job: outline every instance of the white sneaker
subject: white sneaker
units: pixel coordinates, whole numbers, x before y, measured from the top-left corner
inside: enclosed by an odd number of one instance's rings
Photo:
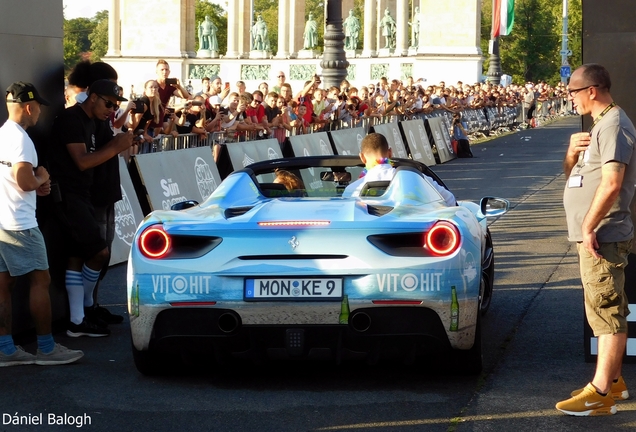
[[[35,357],[35,364],[40,365],[60,365],[72,363],[78,360],[84,356],[84,353],[80,350],[71,350],[57,343],[56,342],[54,350],[51,353],[45,354],[38,349],[37,354]]]

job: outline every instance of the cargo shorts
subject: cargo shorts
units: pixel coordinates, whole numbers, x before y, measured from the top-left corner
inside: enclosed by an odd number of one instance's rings
[[[628,326],[626,317],[630,312],[628,306],[628,300],[624,290],[625,280],[625,269],[633,241],[629,240],[624,242],[600,243],[598,252],[601,256],[600,260],[595,258],[583,247],[581,243],[577,243],[577,248],[579,255],[580,271],[584,290],[584,299],[586,316],[589,324],[595,336],[622,333],[627,333]]]

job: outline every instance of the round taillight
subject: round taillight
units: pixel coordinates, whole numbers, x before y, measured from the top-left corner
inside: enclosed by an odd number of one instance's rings
[[[444,256],[449,255],[456,251],[460,243],[460,234],[456,226],[450,222],[440,221],[433,225],[433,227],[425,234],[425,245],[433,254]]]
[[[145,229],[139,237],[139,248],[143,255],[149,258],[158,259],[167,255],[171,248],[171,241],[170,236],[166,233],[161,225],[154,225]]]

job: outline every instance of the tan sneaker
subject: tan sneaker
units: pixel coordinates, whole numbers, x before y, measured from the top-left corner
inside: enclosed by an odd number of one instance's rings
[[[620,376],[617,382],[613,382],[611,388],[611,394],[612,398],[616,401],[620,401],[629,399],[629,392],[627,388],[626,384],[622,376]],[[581,393],[585,389],[578,389],[570,393],[573,397]]]
[[[614,400],[609,392],[605,397],[598,393],[593,385],[590,382],[579,394],[569,399],[560,402],[556,404],[556,409],[566,414],[576,416],[589,416],[608,415],[615,414],[617,410]]]
[[[44,353],[38,349],[36,356],[35,363],[37,365],[62,365],[72,363],[83,357],[84,353],[80,350],[71,350],[57,343],[56,343],[53,351],[47,354]]]
[[[36,356],[27,352],[20,346],[16,346],[16,350],[13,354],[9,355],[0,352],[0,367],[7,367],[19,365],[29,365],[35,363]]]

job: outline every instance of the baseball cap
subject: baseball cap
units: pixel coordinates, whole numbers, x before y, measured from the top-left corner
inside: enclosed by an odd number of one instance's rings
[[[89,95],[94,93],[99,95],[106,96],[110,96],[114,97],[119,101],[127,101],[127,99],[119,96],[119,86],[115,82],[105,79],[94,81],[89,87],[87,94]]]
[[[41,97],[36,89],[33,84],[21,81],[18,81],[9,86],[6,91],[7,96],[11,93],[13,100],[7,99],[8,102],[14,102],[23,103],[35,100],[41,104],[47,106],[50,104],[46,100]]]

